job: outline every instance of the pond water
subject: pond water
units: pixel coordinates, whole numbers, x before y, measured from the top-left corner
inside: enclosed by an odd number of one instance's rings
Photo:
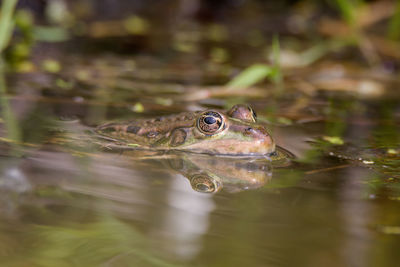
[[[243,9],[249,24],[236,29],[238,17],[229,12],[226,16],[233,32],[230,38],[221,25],[186,24],[169,26],[168,32],[130,32],[121,26],[139,21],[143,31],[150,26],[135,16],[126,21],[93,22],[76,29],[77,38],[61,43],[40,43],[33,47],[30,69],[6,73],[7,93],[1,97],[0,153],[0,265],[10,267],[99,266],[396,266],[400,259],[400,110],[399,78],[395,76],[398,61],[386,68],[369,69],[358,55],[347,57],[341,54],[293,66],[285,66],[284,58],[300,59],[289,49],[280,51],[282,63],[275,78],[247,89],[224,86],[246,66],[259,61],[267,61],[264,49],[272,43],[261,32],[249,31],[266,19],[264,12],[254,17]],[[289,157],[277,161],[270,158],[234,158],[190,153],[117,148],[93,136],[93,129],[104,122],[127,119],[132,120],[206,109],[228,109],[235,104],[250,104],[258,115],[258,122],[268,128],[276,142]],[[196,6],[181,4],[182,17]],[[295,28],[299,31],[310,23],[298,21]],[[275,21],[264,24],[274,28],[281,19],[275,16]],[[102,10],[116,16],[124,10]],[[291,41],[294,47],[305,47],[304,43]],[[232,6],[247,1],[232,1]]]
[[[8,99],[18,112],[24,144],[12,144],[3,134],[1,165],[1,201],[0,256],[3,266],[301,266],[390,266],[399,259],[400,231],[398,168],[396,155],[381,157],[391,169],[382,163],[370,164],[374,157],[381,155],[375,149],[364,156],[368,144],[374,143],[376,149],[394,147],[398,139],[398,125],[394,120],[375,116],[378,107],[383,113],[391,103],[376,107],[362,101],[337,99],[344,106],[363,110],[343,114],[341,107],[331,106],[331,111],[321,119],[322,112],[317,100],[313,113],[302,114],[289,125],[271,121],[271,114],[283,118],[292,100],[288,100],[272,114],[265,108],[271,99],[251,99],[262,121],[270,129],[277,143],[298,156],[288,164],[274,164],[267,159],[249,160],[226,159],[208,155],[157,153],[150,154],[143,151],[116,151],[110,148],[94,146],[93,139],[84,137],[88,130],[101,121],[125,118],[137,118],[207,107],[221,107],[243,99],[228,96],[222,99],[209,99],[200,105],[188,102],[167,102],[183,94],[169,91],[170,83],[165,82],[165,91],[160,81],[143,83],[144,78],[114,78],[113,94],[96,85],[112,80],[99,74],[101,79],[79,84],[69,84],[68,77],[41,74],[16,76],[10,79],[12,93]],[[321,141],[323,136],[330,136],[338,129],[347,145],[337,146]],[[156,95],[151,90],[130,92],[125,88],[134,82],[155,88]],[[198,177],[197,184],[193,176],[204,169],[208,178]],[[398,118],[398,107],[393,105],[392,114]],[[113,58],[100,67],[112,66]],[[212,194],[198,191],[219,191]],[[18,90],[30,85],[30,90]],[[130,61],[120,59],[126,66]],[[348,116],[346,120],[338,120],[343,116]],[[371,118],[365,117],[371,111]]]

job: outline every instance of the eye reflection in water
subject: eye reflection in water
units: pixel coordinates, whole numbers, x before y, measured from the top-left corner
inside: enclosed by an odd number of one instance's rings
[[[219,191],[222,187],[221,183],[216,179],[206,174],[198,174],[188,178],[190,181],[193,190],[204,193],[214,193]]]

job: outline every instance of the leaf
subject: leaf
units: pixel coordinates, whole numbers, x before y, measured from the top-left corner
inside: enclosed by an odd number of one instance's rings
[[[4,0],[1,7],[0,14],[0,52],[2,52],[8,44],[13,32],[14,24],[13,15],[17,1],[18,0]]]
[[[336,136],[323,136],[323,140],[335,145],[343,145],[344,143],[344,142],[340,137]]]
[[[227,84],[228,87],[233,88],[244,88],[249,87],[261,81],[270,75],[274,72],[274,68],[268,65],[264,64],[254,64],[243,71]]]

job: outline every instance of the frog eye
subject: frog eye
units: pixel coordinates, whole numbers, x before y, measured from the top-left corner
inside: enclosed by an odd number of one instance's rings
[[[222,115],[214,111],[206,111],[200,115],[197,121],[197,128],[203,133],[208,135],[212,135],[217,133],[224,129],[225,125]]]

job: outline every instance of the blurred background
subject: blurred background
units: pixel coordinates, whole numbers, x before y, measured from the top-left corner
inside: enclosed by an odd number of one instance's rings
[[[3,266],[358,266],[395,266],[399,262],[400,206],[400,1],[332,0],[263,1],[259,0],[124,0],[2,0],[0,10],[0,260]],[[242,162],[180,154],[171,156],[115,151],[87,134],[96,126],[111,120],[131,120],[211,108],[228,109],[235,104],[249,104],[258,114],[258,123],[268,127],[277,144],[296,156],[279,164],[267,161]],[[205,170],[212,177],[209,190],[212,194],[203,193],[188,174],[193,170]]]

